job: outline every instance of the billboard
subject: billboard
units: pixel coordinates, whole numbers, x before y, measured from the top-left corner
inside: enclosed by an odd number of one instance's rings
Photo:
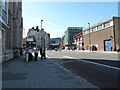
[[[28,43],[29,42],[33,42],[33,38],[27,38]]]

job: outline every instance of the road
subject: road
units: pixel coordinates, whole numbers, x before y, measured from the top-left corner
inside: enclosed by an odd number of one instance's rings
[[[116,57],[119,55],[116,53],[112,54],[114,53],[95,53],[85,52],[69,51],[47,51],[47,54],[48,58],[52,58],[53,60],[54,61],[60,64],[66,68],[66,69],[71,71],[72,73],[76,74],[86,80],[98,87],[101,88],[118,88],[119,85],[118,84],[120,83],[119,78],[120,69],[119,67],[120,61],[118,61]]]

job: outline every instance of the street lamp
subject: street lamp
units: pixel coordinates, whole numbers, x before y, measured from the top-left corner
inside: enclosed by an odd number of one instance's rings
[[[45,51],[45,34],[44,32],[44,37],[42,37],[42,30],[44,30],[42,27],[42,21],[44,20],[41,20],[41,43],[42,43],[42,38],[44,38],[43,42],[44,40],[44,58],[46,58]],[[41,44],[41,45],[42,45],[42,44]]]
[[[89,27],[89,47],[91,53],[91,40],[90,29],[90,23],[88,23]]]
[[[41,20],[41,31],[42,29],[42,21],[44,20]]]
[[[43,31],[42,26],[42,21],[44,20],[41,20],[41,39],[40,44],[41,42],[41,48],[42,46],[42,29]]]

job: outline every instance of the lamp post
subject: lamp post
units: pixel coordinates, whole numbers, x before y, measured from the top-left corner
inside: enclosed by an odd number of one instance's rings
[[[42,21],[44,20],[41,20],[41,31],[42,29]]]
[[[46,55],[45,55],[45,33],[44,33],[44,37],[42,37],[42,30],[45,30],[42,28],[42,22],[43,20],[41,20],[41,41],[42,41],[42,38],[44,38],[43,42],[44,41],[44,58],[46,58]],[[43,43],[41,42],[41,43]]]
[[[89,27],[89,47],[91,53],[91,40],[90,29],[90,23],[88,23]]]
[[[41,42],[41,48],[42,46],[42,29],[43,31],[42,26],[42,21],[44,20],[41,20],[41,39],[40,44]]]

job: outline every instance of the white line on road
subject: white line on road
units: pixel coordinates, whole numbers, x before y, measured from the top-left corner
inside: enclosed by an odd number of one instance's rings
[[[120,68],[115,67],[103,64],[93,62],[84,60],[79,60],[81,61],[89,63],[98,65],[103,66],[108,68],[117,69],[115,70],[120,70]],[[71,59],[75,59],[77,58],[67,56],[63,56],[63,57]]]
[[[63,56],[64,58],[75,59],[74,57],[67,56]]]

